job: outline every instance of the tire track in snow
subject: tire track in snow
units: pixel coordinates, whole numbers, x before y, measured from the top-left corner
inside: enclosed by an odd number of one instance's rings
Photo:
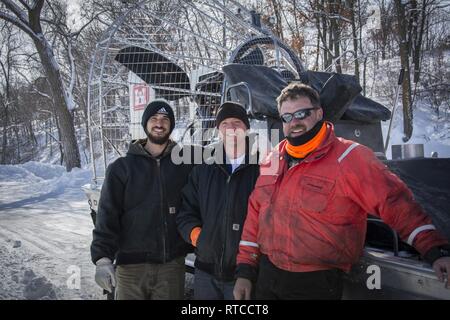
[[[22,243],[31,247],[46,255],[53,254],[57,255],[61,255],[65,253],[61,248],[55,248],[53,244],[46,244],[42,241],[39,240],[41,239],[32,234],[31,235],[27,232],[24,232],[23,227],[20,232],[11,229],[3,225],[0,232],[9,237],[8,239],[21,241]]]

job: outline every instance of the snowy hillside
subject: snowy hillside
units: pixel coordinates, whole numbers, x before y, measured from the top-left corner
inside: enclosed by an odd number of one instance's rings
[[[417,88],[417,94],[413,109],[413,133],[411,139],[405,143],[410,144],[424,144],[424,153],[425,157],[430,157],[432,151],[436,151],[440,157],[450,157],[450,105],[447,96],[449,91],[441,90],[431,90],[442,81],[445,88],[449,86],[445,79],[450,75],[446,70],[450,70],[450,50],[444,50],[443,52],[433,54],[427,53],[424,60],[423,81]],[[397,79],[400,62],[398,56],[384,61],[383,61],[378,68],[370,69],[369,81],[371,89],[368,93],[369,97],[383,104],[391,110],[393,106]],[[391,157],[391,146],[397,144],[405,144],[402,140],[403,136],[403,120],[402,99],[400,93],[394,117],[389,146],[386,156],[389,160]],[[442,74],[437,77],[430,77],[433,68],[442,70]],[[384,141],[385,141],[389,122],[382,122]],[[444,78],[441,81],[439,77]]]
[[[437,151],[440,158],[450,158],[450,109],[444,109],[439,116],[423,104],[419,104],[414,111],[413,128],[413,135],[407,144],[424,144],[424,153],[425,157],[430,157],[431,153]],[[386,153],[387,158],[391,160],[391,145],[405,144],[402,140],[403,134],[403,122],[401,106],[397,106],[392,127],[389,147]],[[389,123],[387,120],[386,122],[382,122],[383,136],[385,141]]]

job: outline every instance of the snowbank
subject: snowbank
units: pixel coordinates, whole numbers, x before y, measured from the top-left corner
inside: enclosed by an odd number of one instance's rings
[[[34,197],[41,197],[41,201],[45,197],[51,198],[64,193],[69,189],[76,191],[81,193],[81,186],[91,181],[91,172],[86,169],[81,169],[75,168],[70,172],[66,172],[63,166],[41,163],[32,161],[19,165],[0,165],[0,189],[3,195],[0,195],[0,210],[5,207],[9,203],[22,199]]]

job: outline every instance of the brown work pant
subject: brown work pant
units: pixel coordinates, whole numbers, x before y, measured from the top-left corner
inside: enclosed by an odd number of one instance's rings
[[[115,300],[169,300],[176,299],[180,300],[184,298],[185,270],[184,259],[185,258],[181,257],[164,264],[140,264],[118,265],[116,269],[116,279],[117,281],[115,295]]]

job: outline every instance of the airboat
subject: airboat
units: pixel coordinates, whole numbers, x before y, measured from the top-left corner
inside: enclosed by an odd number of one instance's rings
[[[275,99],[288,83],[297,81],[311,85],[320,93],[326,119],[334,123],[336,134],[370,147],[386,165],[407,183],[417,199],[432,217],[434,224],[450,240],[450,185],[450,159],[420,157],[407,159],[389,160],[385,158],[381,122],[392,118],[388,108],[362,95],[360,86],[353,75],[307,70],[293,50],[273,34],[261,21],[259,14],[240,5],[237,1],[227,0],[202,1],[174,0],[164,2],[147,0],[132,6],[112,24],[97,43],[89,72],[88,105],[90,148],[93,182],[83,187],[88,199],[94,224],[100,191],[107,165],[116,158],[126,154],[130,140],[145,137],[140,121],[144,107],[154,98],[164,98],[170,102],[176,112],[177,125],[173,137],[178,143],[196,143],[206,145],[215,139],[213,128],[216,110],[223,101],[238,101],[245,106],[253,127],[266,134],[270,142],[274,131],[282,137],[281,124],[277,111]],[[402,241],[395,232],[377,218],[369,216],[366,243],[363,255],[359,262],[346,277],[344,295],[345,299],[450,299],[450,293],[436,277],[432,269],[409,244]],[[186,257],[186,271],[193,271],[194,254]],[[380,276],[378,285],[370,285],[371,277],[378,269]]]

